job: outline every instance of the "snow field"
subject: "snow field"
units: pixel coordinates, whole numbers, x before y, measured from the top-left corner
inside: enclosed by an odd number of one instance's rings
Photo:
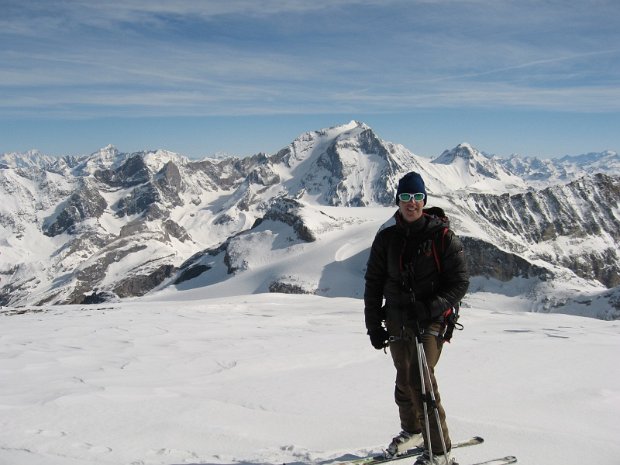
[[[363,327],[363,302],[357,299],[269,294],[186,301],[179,292],[174,301],[137,300],[108,305],[51,307],[23,314],[5,308],[0,316],[0,465],[72,465],[275,464],[298,462],[320,463],[352,454],[362,456],[379,451],[400,428],[392,398],[394,372],[389,355],[371,348]],[[557,464],[578,463],[617,464],[620,403],[620,376],[615,364],[620,338],[619,323],[566,315],[526,313],[527,301],[490,294],[471,294],[461,319],[465,327],[444,350],[437,372],[453,440],[481,434],[486,440],[483,445],[454,451],[461,464],[504,455],[517,455],[521,464]]]

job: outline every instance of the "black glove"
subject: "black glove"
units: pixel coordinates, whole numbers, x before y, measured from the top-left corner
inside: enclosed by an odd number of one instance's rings
[[[367,331],[369,336],[373,347],[378,350],[382,349],[388,344],[386,344],[389,338],[389,335],[386,329],[381,327],[375,329]]]

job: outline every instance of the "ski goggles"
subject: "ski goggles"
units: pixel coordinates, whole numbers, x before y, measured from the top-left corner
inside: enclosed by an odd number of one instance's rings
[[[408,202],[412,200],[418,201],[422,201],[426,198],[424,193],[402,193],[397,196],[399,200],[404,202]]]

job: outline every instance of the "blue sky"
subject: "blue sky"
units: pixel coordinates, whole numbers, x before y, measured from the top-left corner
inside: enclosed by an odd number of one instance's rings
[[[111,143],[126,152],[162,148],[196,158],[223,152],[241,156],[280,150],[302,133],[357,120],[369,124],[382,139],[402,144],[418,155],[434,157],[464,141],[482,150],[505,157],[513,153],[542,157],[620,149],[620,2],[616,0],[111,0],[0,0],[0,153],[36,149],[51,155],[85,155]]]

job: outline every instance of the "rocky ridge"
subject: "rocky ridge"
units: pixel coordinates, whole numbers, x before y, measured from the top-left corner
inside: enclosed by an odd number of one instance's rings
[[[272,247],[273,257],[285,257],[294,243],[306,247],[331,230],[343,227],[343,220],[325,212],[331,207],[392,207],[397,179],[409,170],[422,172],[430,195],[447,210],[466,243],[472,275],[506,282],[518,277],[547,282],[572,275],[595,287],[612,290],[620,285],[620,258],[617,254],[619,174],[617,155],[613,151],[550,161],[515,157],[505,160],[483,154],[468,144],[462,144],[432,160],[418,157],[402,146],[381,140],[367,125],[354,121],[348,124],[304,134],[274,155],[260,154],[245,158],[191,160],[168,151],[121,153],[111,145],[87,157],[51,158],[35,153],[0,155],[0,191],[5,200],[0,208],[0,304],[14,306],[53,303],[89,303],[145,294],[166,285],[186,286],[211,282],[208,277],[220,268],[231,279],[256,265],[248,257],[254,247]],[[268,291],[322,293],[320,283],[309,283],[288,272],[267,284]],[[477,224],[476,229],[464,227],[472,221]]]

